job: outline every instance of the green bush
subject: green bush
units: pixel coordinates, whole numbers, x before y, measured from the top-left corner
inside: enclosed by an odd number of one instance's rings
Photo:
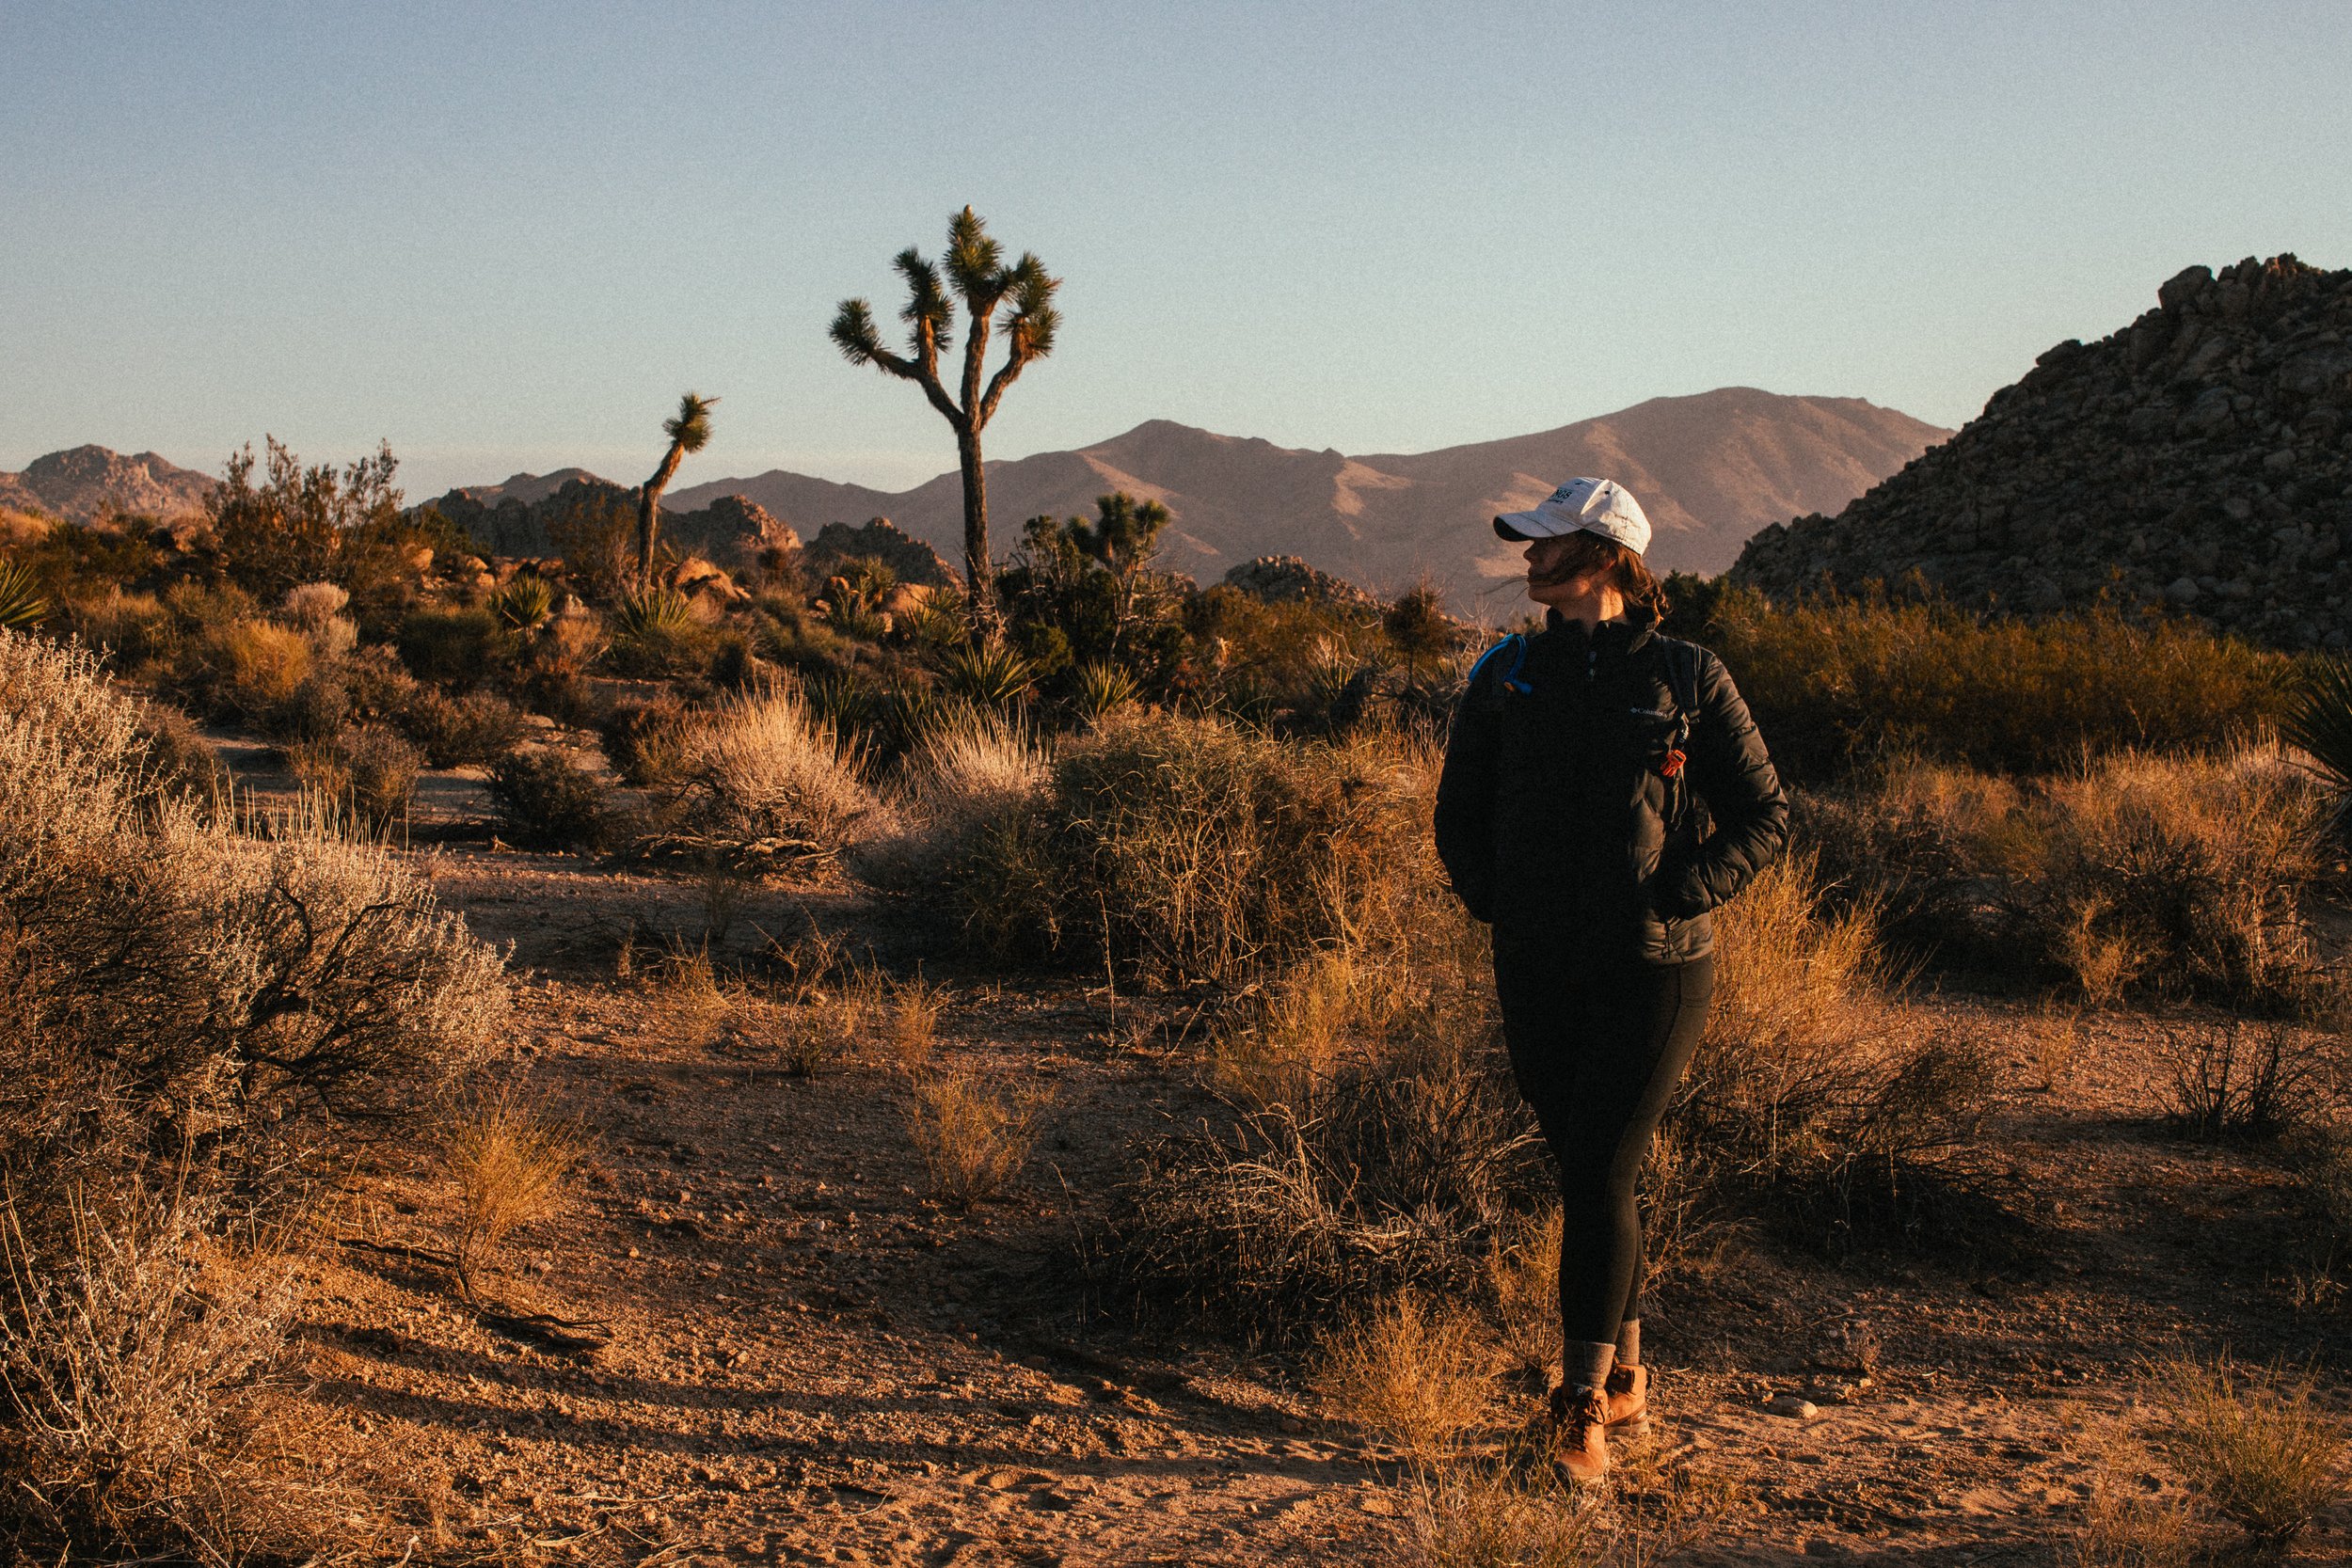
[[[1824,781],[1852,767],[1912,752],[1998,771],[2040,773],[2079,766],[2085,755],[2129,749],[2169,752],[2222,750],[2261,734],[2282,715],[2294,679],[2294,660],[2173,621],[2132,618],[2108,610],[2035,622],[1971,617],[1939,604],[1834,599],[1775,607],[1749,590],[1724,590],[1700,638],[1719,652],[1737,681],[1786,776],[1801,781]]]
[[[492,764],[487,788],[507,836],[522,847],[553,850],[593,849],[601,847],[607,825],[604,790],[592,774],[566,754],[548,748],[512,751]]]
[[[402,660],[412,673],[424,680],[468,689],[511,659],[516,647],[515,637],[493,611],[483,608],[414,610],[401,625],[397,643]]]

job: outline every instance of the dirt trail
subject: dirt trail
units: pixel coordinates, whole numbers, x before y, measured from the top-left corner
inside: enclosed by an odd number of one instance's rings
[[[870,1063],[794,1078],[739,1037],[685,1027],[644,980],[615,977],[619,944],[699,922],[696,889],[556,858],[449,845],[411,853],[485,937],[514,943],[521,1055],[538,1086],[594,1128],[599,1151],[564,1216],[523,1233],[489,1292],[505,1307],[609,1324],[610,1344],[583,1356],[488,1329],[401,1245],[435,1245],[448,1191],[425,1152],[387,1150],[339,1223],[382,1247],[346,1246],[320,1265],[308,1338],[313,1370],[350,1441],[402,1455],[403,1482],[435,1510],[445,1538],[561,1561],[1148,1564],[1373,1562],[1395,1552],[1406,1523],[1395,1458],[1314,1414],[1289,1363],[1136,1319],[1090,1285],[1077,1259],[1131,1138],[1207,1109],[1181,1057],[1134,1047],[1134,1016],[1073,982],[962,982],[941,1029],[945,1060],[1052,1093],[1037,1157],[1013,1194],[961,1215],[936,1208],[906,1126],[903,1081]],[[2093,1028],[2064,1088],[2032,1094],[2024,1059],[1992,1139],[2043,1209],[2044,1239],[2026,1263],[1964,1268],[1878,1259],[1842,1270],[1749,1243],[1652,1305],[1647,1332],[1661,1384],[1660,1452],[1740,1486],[1744,1499],[1677,1561],[2061,1562],[2090,1473],[2078,1441],[2091,1421],[2126,1410],[2145,1355],[2169,1347],[2313,1359],[2342,1389],[2341,1318],[2296,1315],[2283,1277],[2295,1230],[2282,1173],[2257,1158],[2166,1141],[2147,1122],[2145,1038],[2129,1019]],[[849,898],[768,891],[742,911],[739,942],[822,924],[892,948]],[[1944,1001],[1945,1023],[2017,1043],[2023,1009],[1992,1001]],[[2343,1510],[2302,1550],[2311,1562],[2352,1554],[2352,1513]],[[1810,1418],[1776,1413],[1773,1399],[1793,1394],[1819,1406]],[[1859,1386],[1855,1335],[1879,1347]]]

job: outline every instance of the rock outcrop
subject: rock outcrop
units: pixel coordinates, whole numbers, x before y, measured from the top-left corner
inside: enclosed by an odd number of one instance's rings
[[[1378,603],[1374,595],[1354,584],[1318,569],[1297,556],[1262,556],[1233,566],[1222,577],[1221,584],[1268,603],[1305,602],[1368,608]]]
[[[561,538],[613,529],[634,531],[639,492],[577,469],[565,469],[552,489],[538,476],[519,475],[501,485],[452,489],[431,504],[490,555],[543,558],[561,553]],[[666,548],[680,552],[700,552],[723,563],[745,565],[758,562],[763,552],[796,552],[801,543],[793,528],[769,511],[739,495],[721,495],[699,510],[662,509],[660,538]]]
[[[933,547],[903,532],[888,517],[876,517],[859,528],[834,522],[825,526],[806,547],[804,564],[807,574],[818,582],[837,573],[843,561],[853,558],[872,558],[888,566],[901,584],[939,589],[961,582],[960,578]]]
[[[2110,603],[2166,607],[2272,646],[2352,644],[2352,270],[2323,272],[2284,254],[2266,261],[2248,259],[2219,274],[2191,266],[2160,288],[2157,307],[2099,342],[2064,341],[2042,356],[2031,373],[1992,397],[1981,416],[1829,518],[1815,515],[1764,530],[1747,544],[1731,576],[1774,594],[1919,579],[1955,603],[2033,613]]]

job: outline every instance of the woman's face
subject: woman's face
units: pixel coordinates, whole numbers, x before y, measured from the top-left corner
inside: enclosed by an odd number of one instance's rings
[[[1586,597],[1591,592],[1593,579],[1601,575],[1598,568],[1574,576],[1567,575],[1563,563],[1570,549],[1567,536],[1530,539],[1523,553],[1527,563],[1528,595],[1534,602],[1550,607]]]

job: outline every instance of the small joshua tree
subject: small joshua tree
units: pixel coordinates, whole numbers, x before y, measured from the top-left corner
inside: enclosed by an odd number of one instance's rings
[[[658,468],[640,492],[638,528],[638,588],[642,592],[650,587],[661,495],[671,482],[684,455],[703,450],[710,436],[710,409],[720,399],[688,392],[681,397],[677,415],[662,424],[671,441]]]
[[[912,246],[898,254],[893,264],[909,288],[909,303],[899,315],[909,325],[908,354],[902,356],[883,347],[871,307],[863,297],[843,300],[831,328],[831,338],[851,363],[874,365],[892,376],[915,382],[956,434],[962,482],[967,604],[976,632],[993,637],[998,622],[989,546],[980,436],[1006,390],[1030,362],[1050,355],[1060,316],[1051,302],[1059,283],[1030,252],[1007,267],[998,243],[987,234],[983,221],[968,206],[951,219],[948,247],[941,265],[927,261]],[[949,287],[967,309],[963,362],[958,390],[952,397],[939,376],[939,356],[952,347],[954,306]],[[1000,331],[1008,341],[1008,357],[991,377],[983,375],[991,336]]]

